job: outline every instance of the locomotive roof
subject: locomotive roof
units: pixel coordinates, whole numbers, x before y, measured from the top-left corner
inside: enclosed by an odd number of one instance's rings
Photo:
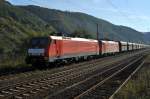
[[[134,43],[128,42],[128,44],[132,44]]]
[[[116,41],[111,41],[101,40],[102,42],[107,43],[119,43]]]
[[[124,41],[120,41],[120,43],[125,44],[126,44],[128,43]]]
[[[99,42],[97,40],[91,39],[79,38],[66,37],[60,36],[50,36],[51,39],[62,40],[71,40],[78,41],[82,41],[95,42]]]

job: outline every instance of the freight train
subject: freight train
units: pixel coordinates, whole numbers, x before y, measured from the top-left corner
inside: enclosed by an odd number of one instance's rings
[[[103,55],[114,54],[122,52],[124,52],[142,49],[143,49],[149,46],[147,45],[141,44],[128,42],[118,41],[100,40],[89,39],[81,38],[75,38],[60,36],[48,36],[46,37],[36,37],[31,39],[30,44],[30,45],[27,52],[26,63],[34,65],[34,64],[43,63],[59,62],[64,61],[78,61],[78,60],[98,57]]]

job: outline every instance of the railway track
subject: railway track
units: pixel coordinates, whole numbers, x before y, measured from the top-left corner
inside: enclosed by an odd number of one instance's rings
[[[57,73],[52,73],[48,74],[48,72],[44,73],[41,75],[31,79],[30,77],[26,77],[21,80],[17,81],[14,79],[11,80],[13,81],[9,81],[9,79],[0,82],[3,85],[1,86],[0,87],[0,99],[5,99],[16,98],[20,99],[25,98],[31,98],[40,99],[47,96],[47,95],[52,94],[48,98],[52,97],[55,98],[55,92],[59,93],[58,89],[59,90],[62,89],[61,91],[69,86],[73,85],[74,86],[80,81],[86,78],[87,79],[90,77],[96,77],[95,74],[96,74],[103,71],[108,69],[116,64],[119,66],[124,63],[118,64],[120,63],[122,59],[125,59],[127,61],[131,61],[134,59],[126,59],[128,57],[127,56],[125,57],[124,55],[124,58],[121,58],[118,57],[120,60],[116,62],[116,60],[111,61],[106,64],[106,59],[102,61],[98,60],[96,60],[91,63],[83,63],[83,64],[76,67],[67,69]],[[102,66],[98,65],[100,64],[104,65]],[[133,56],[135,55],[130,55],[130,57]],[[117,67],[116,65],[114,68]],[[105,66],[104,64],[105,62]],[[57,96],[59,96],[58,94]]]
[[[113,99],[115,95],[119,92],[122,87],[130,80],[132,76],[134,76],[135,73],[144,65],[145,61],[145,60],[131,73],[123,82],[122,84],[121,82],[121,84],[117,89],[109,98],[109,99]]]
[[[57,99],[64,98],[71,99],[69,98],[79,99],[81,98],[85,99],[90,98],[88,99],[92,99],[96,96],[93,93],[97,92],[95,90],[95,89],[100,86],[104,84],[108,80],[115,75],[119,73],[125,69],[123,68],[126,68],[132,65],[141,59],[143,57],[138,58],[138,60],[135,56],[134,58],[127,60],[124,61],[117,65],[107,69],[103,71],[89,77],[84,80],[81,81],[76,83],[75,84],[64,89],[54,94],[49,96],[50,99]],[[108,85],[103,85],[107,87],[106,89],[108,90],[110,89]],[[99,97],[100,96],[102,95],[98,93]],[[106,97],[103,99],[107,99]],[[97,99],[97,97],[95,98]],[[99,99],[101,99],[100,97]],[[103,90],[104,92],[104,89]],[[107,91],[106,92],[107,94]]]
[[[68,70],[73,68],[77,68],[76,67],[88,64],[92,64],[90,63],[94,62],[108,60],[110,60],[114,58],[125,56],[127,56],[131,55],[132,57],[133,54],[137,54],[134,52],[134,53],[129,52],[127,53],[123,53],[115,56],[111,56],[98,59],[90,61],[86,61],[78,64],[71,64],[71,66],[66,66],[68,65],[64,66],[63,66],[59,68],[50,69],[51,71],[51,73],[56,73],[54,72],[62,71],[68,69]],[[49,69],[45,70],[38,70],[30,71],[22,73],[12,74],[5,74],[0,76],[0,82],[3,81],[13,80],[18,78],[25,77],[23,76],[28,77],[32,75],[37,75],[41,73],[49,73]],[[138,54],[139,52],[140,54],[140,51],[136,53]]]
[[[122,86],[122,82],[124,86],[125,82],[124,84],[123,81],[124,83],[124,79],[126,83],[127,81],[125,80],[127,78],[129,80],[128,76],[129,76],[139,69],[139,67],[141,67],[143,65],[142,58],[143,60],[143,56],[142,56],[140,57],[136,60],[132,62],[124,67],[113,73],[108,76],[104,77],[104,79],[98,83],[94,85],[87,90],[80,94],[74,97],[74,99],[113,99],[114,94],[118,91],[121,87],[118,87],[121,85]],[[137,64],[141,64],[138,67],[137,66]],[[137,67],[138,69],[136,69]]]
[[[122,57],[123,60],[123,56],[125,58],[131,55],[132,56],[133,55],[132,53],[130,54],[125,55],[123,54],[114,56],[106,57],[103,58],[90,61],[86,62],[88,61],[86,61],[82,63],[77,64],[73,64],[70,66],[64,66],[63,68],[63,66],[59,68],[50,69],[49,71],[49,69],[45,70],[40,70],[27,72],[18,74],[10,75],[8,75],[0,76],[0,87],[2,86],[6,86],[2,84],[7,84],[8,86],[10,82],[12,84],[14,80],[15,82],[13,83],[16,83],[16,80],[24,80],[24,78],[30,79],[35,78],[33,79],[38,78],[40,77],[38,76],[42,76],[42,77],[46,75],[54,74],[55,73],[62,72],[70,70],[74,70],[72,69],[76,68],[86,65],[92,64],[94,65],[93,63],[99,62],[103,62],[103,63],[108,61],[114,58],[117,60],[118,60],[118,58]]]
[[[86,61],[78,64],[73,64],[70,66],[63,66],[59,68],[50,69],[49,71],[49,69],[45,70],[40,70],[27,72],[23,73],[15,74],[11,75],[13,74],[8,75],[0,76],[0,87],[3,86],[7,85],[5,84],[9,85],[9,83],[16,83],[17,81],[21,82],[20,81],[24,80],[24,78],[26,79],[39,78],[39,76],[40,76],[44,77],[43,76],[52,74],[60,72],[70,70],[74,70],[72,69],[77,68],[81,66],[86,65],[92,64],[95,65],[92,63],[101,62],[106,62],[114,58],[114,59],[119,60],[118,58],[122,57],[123,60],[123,56],[125,58],[129,56],[131,56],[137,53],[127,53],[129,54],[124,55],[126,54],[122,54],[114,56],[106,57],[90,61]],[[16,82],[13,82],[14,81]]]

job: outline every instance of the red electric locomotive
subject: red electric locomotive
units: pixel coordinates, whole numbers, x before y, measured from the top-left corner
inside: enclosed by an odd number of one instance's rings
[[[36,37],[30,40],[30,46],[28,50],[28,55],[26,59],[27,63],[31,63],[32,64],[40,62],[50,62],[66,60],[76,60],[82,58],[86,58],[90,56],[94,56],[99,55],[99,45],[97,40],[81,38],[74,38],[59,36],[51,36],[47,37]]]
[[[119,42],[113,41],[109,41],[101,40],[99,46],[100,44],[100,51],[101,55],[103,55],[106,54],[104,55],[110,54],[114,54],[119,52]]]
[[[47,37],[36,37],[31,39],[29,48],[28,49],[28,54],[26,58],[26,62],[30,64],[45,63],[55,62],[62,61],[85,59],[91,57],[95,57],[102,55],[114,54],[120,52],[133,51],[133,50],[145,48],[146,46],[142,44],[131,43],[129,42],[115,41],[99,40],[101,41],[91,39],[79,38],[75,38],[60,36],[51,36]]]

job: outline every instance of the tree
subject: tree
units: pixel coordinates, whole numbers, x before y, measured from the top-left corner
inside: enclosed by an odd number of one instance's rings
[[[77,29],[79,30],[75,30],[70,36],[75,37],[88,38],[92,38],[90,39],[94,38],[89,34],[88,33],[85,29]]]

